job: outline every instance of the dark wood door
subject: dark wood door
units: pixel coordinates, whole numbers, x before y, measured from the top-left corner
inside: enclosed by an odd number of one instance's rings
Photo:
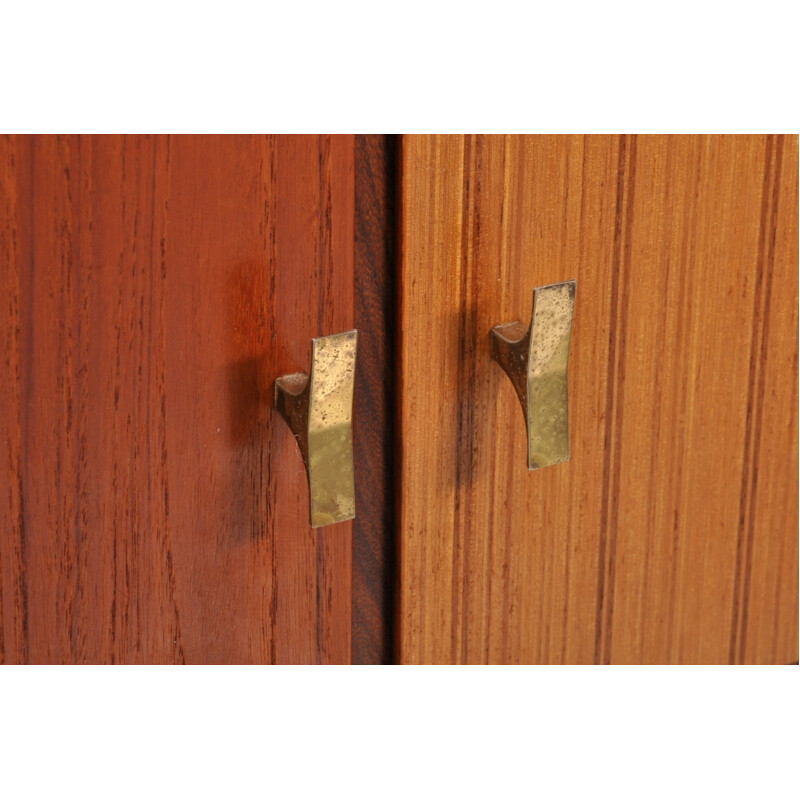
[[[271,409],[274,378],[309,368],[311,338],[354,328],[354,137],[186,137],[50,136],[0,139],[0,238],[2,365],[0,385],[0,661],[8,663],[107,663],[350,662],[351,653],[351,522],[310,530],[305,470],[289,428]]]

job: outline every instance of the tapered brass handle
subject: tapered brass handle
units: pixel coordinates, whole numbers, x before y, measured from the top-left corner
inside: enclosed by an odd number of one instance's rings
[[[275,381],[274,404],[293,432],[306,467],[309,489],[311,527],[315,528],[355,518],[355,499],[352,430],[352,414],[357,342],[357,330],[312,340],[312,360],[310,376],[302,372],[282,376]]]
[[[528,449],[528,469],[533,470],[569,460],[570,456],[567,370],[576,287],[576,282],[573,280],[534,289],[532,319],[527,330],[519,321],[498,325],[491,329],[491,355],[509,376],[522,406],[527,431]]]

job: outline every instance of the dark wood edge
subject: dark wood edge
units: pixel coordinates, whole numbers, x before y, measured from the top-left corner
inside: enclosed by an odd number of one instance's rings
[[[395,222],[398,151],[397,137],[389,135],[357,135],[355,141],[355,323],[359,335],[354,409],[354,452],[357,507],[353,528],[352,664],[389,664],[395,661],[394,638],[396,557],[394,499],[395,374],[395,345],[397,228]]]

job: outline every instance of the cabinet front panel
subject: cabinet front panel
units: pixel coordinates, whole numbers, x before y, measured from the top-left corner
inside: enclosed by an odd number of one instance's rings
[[[797,661],[797,136],[608,136],[410,136],[403,138],[400,307],[400,652],[406,663],[663,663],[788,662]],[[571,460],[528,473],[524,419],[510,381],[490,356],[490,328],[516,319],[528,325],[534,287],[577,279],[569,374]]]
[[[0,504],[0,662],[111,663],[347,662],[350,658],[351,524],[310,530],[305,469],[288,426],[271,410],[274,378],[309,368],[312,338],[353,328],[353,137],[164,137],[7,137],[0,142],[0,253],[3,289],[0,459],[5,477]]]

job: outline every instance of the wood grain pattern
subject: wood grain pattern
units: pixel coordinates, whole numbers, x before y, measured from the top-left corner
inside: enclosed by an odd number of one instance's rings
[[[346,523],[315,531],[308,528],[307,491],[302,463],[287,425],[271,410],[272,382],[278,375],[309,368],[311,338],[353,328],[353,137],[73,137],[6,137],[0,144],[0,248],[3,290],[0,458],[5,476],[0,510],[0,661],[8,663],[115,663],[346,662],[350,661],[351,525]]]
[[[773,137],[764,156],[767,173],[762,207],[759,282],[754,298],[753,357],[751,361],[747,458],[752,467],[743,474],[734,616],[730,658],[737,663],[772,663],[798,660],[798,601],[797,568],[798,562],[797,447],[787,448],[787,442],[797,442],[798,377],[798,156],[797,137]]]
[[[355,262],[356,326],[360,331],[358,362],[355,393],[354,444],[358,509],[353,525],[353,634],[352,658],[354,664],[385,664],[394,662],[395,570],[394,445],[395,389],[395,280],[396,276],[395,207],[397,156],[397,137],[380,135],[358,135],[355,144],[355,201],[356,235]]]
[[[797,656],[797,136],[445,137],[403,138],[400,304],[400,658],[406,663],[654,663],[795,662]],[[529,319],[532,288],[575,278],[578,286],[570,363],[571,462],[535,472],[526,471],[524,426],[511,385],[489,356],[489,329],[500,322]]]

